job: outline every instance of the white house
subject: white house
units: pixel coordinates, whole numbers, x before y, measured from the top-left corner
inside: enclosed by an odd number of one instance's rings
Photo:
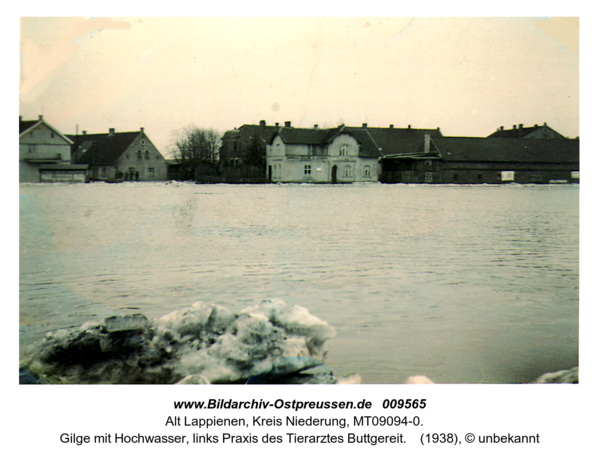
[[[70,139],[44,120],[41,114],[38,120],[24,120],[19,116],[19,181],[36,183],[43,182],[85,182],[85,175],[86,165],[71,165],[71,147],[73,143]]]
[[[347,127],[343,125],[331,129],[307,128],[292,128],[290,122],[286,122],[284,126],[277,129],[267,144],[266,156],[267,174],[269,180],[275,182],[339,183],[364,182],[376,182],[378,178],[378,159],[383,155],[365,125],[361,128]]]

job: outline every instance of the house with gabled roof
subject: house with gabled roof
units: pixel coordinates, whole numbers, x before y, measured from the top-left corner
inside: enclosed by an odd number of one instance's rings
[[[359,181],[377,181],[378,175],[377,168],[378,160],[382,155],[379,149],[366,129],[352,128],[341,125],[336,128],[327,129],[311,128],[292,128],[291,123],[286,122],[285,126],[277,129],[267,144],[267,179],[274,182],[340,183],[347,183]]]
[[[71,160],[71,147],[73,142],[65,135],[51,125],[40,115],[38,120],[24,120],[19,116],[19,181],[35,183],[46,182],[85,182],[86,165],[72,165]]]
[[[140,131],[126,132],[116,132],[114,128],[110,128],[108,133],[94,134],[88,134],[85,130],[81,135],[69,136],[73,143],[71,150],[71,156],[73,161],[81,164],[85,164],[89,167],[87,175],[89,181],[162,181],[167,179],[167,162],[141,127]]]
[[[290,122],[286,122],[285,126],[277,129],[267,143],[267,168],[268,180],[276,182],[348,183],[357,182],[374,182],[378,181],[380,171],[379,160],[387,154],[398,153],[417,147],[422,143],[425,134],[441,136],[440,130],[426,130],[409,128],[396,128],[392,125],[388,128],[374,128],[365,123],[360,127],[352,127],[341,125],[335,128],[319,129],[317,124],[314,128],[293,128]]]

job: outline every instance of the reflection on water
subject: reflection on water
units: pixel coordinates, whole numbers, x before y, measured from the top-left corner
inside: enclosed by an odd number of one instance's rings
[[[439,383],[524,382],[548,371],[570,368],[578,363],[578,186],[558,186],[294,185],[212,185],[140,183],[72,185],[20,185],[20,304],[21,346],[52,330],[115,314],[143,313],[149,317],[158,317],[199,300],[221,304],[236,310],[272,297],[303,306],[337,329],[337,337],[326,344],[329,350],[326,362],[338,376],[359,373],[365,383],[403,383],[409,375],[422,374]]]

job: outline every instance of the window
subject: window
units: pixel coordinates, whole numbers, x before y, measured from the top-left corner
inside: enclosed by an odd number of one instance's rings
[[[352,177],[352,168],[350,165],[346,165],[344,168],[343,175],[345,177]]]
[[[101,167],[101,174],[104,178],[105,177],[107,176],[107,168],[105,167]]]
[[[453,180],[455,180],[455,182],[458,178],[458,174],[454,173],[453,176]]]
[[[514,181],[514,176],[515,172],[513,171],[502,171],[501,174],[501,180],[504,181]]]
[[[142,154],[141,150],[138,150],[137,153],[137,159],[140,160],[142,159]]]
[[[36,150],[36,146],[34,145],[29,145],[28,150],[29,153],[35,153]]]
[[[341,144],[339,150],[339,156],[347,156],[348,149],[348,145],[346,144]]]
[[[145,153],[145,158],[146,160],[150,159],[150,155],[148,150],[146,150]]]
[[[154,168],[148,168],[147,172],[147,176],[149,177],[153,177],[155,176],[154,173]]]
[[[425,182],[427,183],[431,183],[432,181],[432,172],[425,172]]]
[[[305,165],[304,168],[304,174],[307,175],[311,175],[311,165]]]
[[[366,165],[364,168],[363,176],[366,177],[371,177],[371,169],[369,165]]]

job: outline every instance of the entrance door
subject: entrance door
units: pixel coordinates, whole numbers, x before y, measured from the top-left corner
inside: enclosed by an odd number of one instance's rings
[[[272,181],[272,167],[270,164],[268,167],[268,181]]]
[[[335,164],[332,168],[331,177],[331,183],[333,184],[337,183],[337,167]]]

